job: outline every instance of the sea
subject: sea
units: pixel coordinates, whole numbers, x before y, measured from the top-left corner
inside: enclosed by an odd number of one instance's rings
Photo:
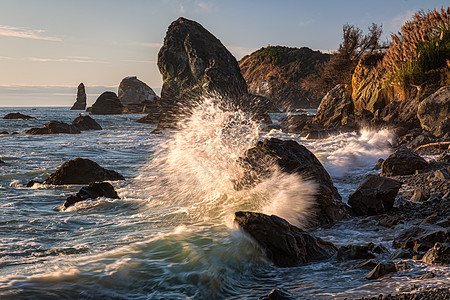
[[[364,277],[371,270],[352,267],[361,261],[339,262],[336,257],[295,267],[279,268],[266,259],[256,244],[234,224],[234,212],[245,210],[277,215],[302,228],[312,214],[315,189],[314,184],[297,176],[277,172],[254,187],[239,191],[233,190],[233,180],[240,171],[236,162],[256,141],[269,138],[292,139],[305,146],[314,153],[328,171],[345,202],[365,175],[379,173],[372,169],[379,158],[386,158],[392,151],[389,145],[395,135],[389,130],[352,132],[333,135],[325,139],[313,140],[275,130],[262,132],[262,125],[253,121],[242,111],[222,110],[215,99],[206,99],[177,130],[163,130],[163,134],[150,134],[156,125],[136,123],[142,115],[97,115],[92,117],[104,128],[99,131],[84,131],[80,134],[28,135],[25,131],[54,120],[70,123],[81,113],[65,107],[0,107],[0,118],[11,112],[18,112],[38,118],[34,120],[0,120],[0,131],[10,132],[0,136],[0,196],[0,299],[257,299],[275,289],[282,290],[299,299],[340,299],[415,291],[432,287],[449,286],[450,267],[424,265],[419,261],[407,260],[408,269],[370,281]],[[78,157],[88,158],[107,168],[121,173],[127,180],[111,182],[121,199],[100,198],[81,202],[62,211],[55,210],[70,196],[82,187],[75,185],[56,186],[37,184],[30,188],[25,185],[31,180],[43,181],[65,162]],[[338,222],[334,227],[314,229],[310,233],[338,246],[380,243],[390,251],[393,237],[412,224],[400,224],[393,228],[379,228],[374,218],[354,218]],[[428,280],[415,278],[432,271],[437,276]],[[270,114],[275,123],[286,114]]]

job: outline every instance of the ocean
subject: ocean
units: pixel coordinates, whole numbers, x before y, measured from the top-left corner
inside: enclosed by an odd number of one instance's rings
[[[388,130],[345,133],[318,140],[310,140],[278,131],[262,132],[260,124],[254,123],[242,112],[223,111],[211,101],[206,101],[179,130],[164,130],[163,134],[149,134],[157,126],[135,122],[143,115],[109,115],[92,117],[104,128],[100,131],[85,131],[80,134],[29,135],[24,132],[31,127],[39,127],[52,119],[69,123],[80,114],[65,107],[0,107],[0,118],[13,111],[37,117],[37,120],[0,120],[0,131],[8,131],[9,135],[0,135],[0,187],[0,299],[255,299],[269,293],[271,289],[282,289],[301,299],[336,299],[399,293],[447,284],[450,267],[430,266],[409,260],[407,270],[370,281],[364,277],[370,270],[350,267],[358,262],[340,262],[335,258],[291,268],[278,268],[269,262],[250,238],[239,230],[233,222],[234,212],[244,210],[275,214],[301,227],[310,213],[308,203],[314,196],[314,190],[298,177],[278,173],[252,189],[238,192],[232,188],[233,176],[239,172],[236,160],[258,140],[273,137],[295,140],[313,152],[329,172],[344,202],[366,174],[379,172],[372,169],[378,159],[387,157],[392,151],[387,143],[394,135]],[[127,180],[112,182],[121,199],[102,198],[80,202],[64,211],[55,210],[68,196],[77,192],[81,186],[48,186],[39,184],[26,188],[27,181],[45,179],[65,162],[76,157],[89,158],[104,167],[121,173]],[[334,227],[317,229],[310,232],[338,246],[370,243],[381,244],[391,251],[392,236],[412,224],[400,224],[394,228],[377,229],[374,219],[355,218],[339,222]],[[431,279],[413,279],[428,271],[444,275]],[[275,121],[285,115],[271,114]]]

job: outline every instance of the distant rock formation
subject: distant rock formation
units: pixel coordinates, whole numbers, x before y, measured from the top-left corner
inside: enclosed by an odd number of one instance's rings
[[[93,119],[89,116],[86,116],[80,115],[72,122],[72,126],[73,125],[79,129],[80,131],[93,130],[102,130],[102,127]]]
[[[269,46],[260,49],[245,57],[240,60],[239,64],[242,74],[246,81],[250,93],[263,96],[267,98],[280,109],[313,108],[318,107],[321,99],[324,95],[312,90],[311,84],[312,80],[310,76],[318,73],[320,64],[325,63],[329,58],[329,54],[322,53],[305,47],[299,48],[294,48],[278,46]]]
[[[89,111],[90,114],[97,115],[121,114],[125,111],[123,106],[117,95],[113,92],[108,91],[103,93],[98,97],[96,101],[92,106]]]
[[[4,119],[23,120],[37,120],[35,119],[37,118],[33,117],[19,113],[9,113],[2,118]]]
[[[77,97],[75,102],[71,109],[72,110],[85,110],[86,108],[86,101],[87,97],[86,96],[85,87],[83,83],[78,84]]]
[[[155,93],[148,85],[141,81],[135,76],[130,76],[124,78],[121,82],[118,89],[118,97],[121,102],[125,108],[125,113],[150,113],[152,108],[159,99],[159,98]]]
[[[161,102],[167,115],[182,114],[184,109],[189,111],[195,103],[194,99],[205,93],[216,92],[227,97],[227,101],[237,105],[242,104],[242,97],[247,95],[247,85],[241,74],[237,61],[218,39],[197,22],[180,17],[170,25],[166,34],[163,45],[158,54],[158,66],[163,78],[163,83],[161,95]]]

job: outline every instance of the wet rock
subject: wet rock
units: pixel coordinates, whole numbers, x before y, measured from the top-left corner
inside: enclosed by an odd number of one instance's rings
[[[434,172],[434,175],[437,180],[445,181],[450,179],[450,175],[448,174],[447,170],[443,169],[439,169]]]
[[[424,263],[431,264],[450,264],[450,244],[446,244],[438,242],[434,244],[433,248],[427,251],[427,253],[423,256],[422,260]]]
[[[290,300],[297,299],[287,292],[283,290],[273,289],[269,294],[258,298],[258,300]]]
[[[27,134],[37,135],[44,134],[78,134],[82,132],[79,129],[73,125],[58,121],[50,121],[42,127],[40,128],[33,128],[29,130],[26,131]]]
[[[69,184],[88,184],[92,182],[98,182],[110,180],[112,181],[117,180],[126,180],[123,176],[113,170],[109,170],[102,167],[92,160],[80,158],[77,158],[64,163],[55,173],[51,174],[49,178],[44,181],[44,184],[62,185]]]
[[[369,259],[377,257],[371,252],[370,253],[369,245],[346,245],[348,246],[343,246],[338,249],[337,255],[337,259],[340,260],[363,259]]]
[[[447,217],[447,218],[436,223],[436,225],[442,227],[446,228],[450,227],[450,217]]]
[[[392,246],[394,248],[401,248],[410,249],[416,251],[416,252],[427,251],[437,242],[442,243],[450,243],[450,233],[448,229],[444,229],[440,227],[428,225],[422,225],[418,226],[414,226],[405,230],[398,235],[394,240]]]
[[[79,129],[80,131],[93,130],[102,130],[102,128],[94,119],[89,116],[86,116],[80,115],[72,122],[72,126],[73,125]]]
[[[441,162],[450,163],[450,154],[449,152],[445,152],[441,154],[436,160],[437,161]]]
[[[43,184],[43,181],[40,181],[32,180],[30,181],[26,184],[26,188],[27,187],[31,188],[32,187],[36,184]]]
[[[264,214],[252,212],[235,212],[235,221],[243,231],[249,234],[258,244],[262,249],[266,255],[276,266],[283,267],[288,267],[306,263],[317,260],[327,259],[336,253],[336,248],[332,243],[326,242],[290,224],[285,220],[274,215],[270,216]]]
[[[306,137],[306,139],[321,139],[329,137],[332,133],[336,133],[338,132],[333,129],[328,129],[321,125],[308,123],[303,128],[299,136]]]
[[[422,128],[431,132],[436,136],[442,136],[450,131],[450,86],[445,86],[440,89],[422,101],[419,105],[417,111],[417,116],[420,122]]]
[[[371,272],[366,275],[366,278],[370,280],[377,279],[387,274],[392,273],[393,273],[407,269],[407,264],[401,262],[396,264],[396,263],[389,261],[385,262],[380,262]]]
[[[267,112],[261,111],[257,111],[252,115],[251,119],[257,122],[264,124],[272,124],[272,120],[270,116]]]
[[[0,160],[0,164],[4,164],[6,163],[2,160]]]
[[[72,110],[85,110],[86,106],[87,99],[85,89],[85,87],[83,83],[80,83],[78,86],[77,91],[77,95],[76,100],[71,109]]]
[[[35,119],[37,118],[33,117],[19,113],[9,113],[3,117],[3,119],[7,119],[22,120],[37,120]]]
[[[276,124],[272,124],[265,126],[260,130],[263,132],[270,132],[272,130],[283,130],[284,128],[283,126]]]
[[[246,151],[241,159],[241,163],[243,167],[247,171],[244,178],[238,178],[235,184],[236,188],[240,189],[257,184],[261,180],[271,175],[274,171],[273,166],[275,165],[282,171],[288,173],[295,173],[318,184],[318,191],[316,195],[317,205],[316,217],[312,221],[314,225],[329,225],[348,216],[347,207],[341,200],[341,198],[330,176],[317,158],[305,147],[292,140],[281,140],[272,138],[267,140],[257,142],[254,147]]]
[[[353,112],[354,111],[354,107],[350,92],[343,84],[339,84],[328,92],[323,98],[319,106],[313,122],[330,128],[338,128],[346,126],[355,127],[355,120]]]
[[[301,133],[301,132],[306,125],[312,121],[313,117],[314,116],[309,116],[305,114],[301,114],[297,115],[291,115],[284,117],[279,120],[280,124],[284,127],[285,131],[289,133]]]
[[[398,248],[390,257],[391,260],[400,259],[410,259],[413,257],[413,253],[411,250],[402,248]]]
[[[393,179],[382,177],[375,175],[367,175],[356,191],[349,196],[348,204],[349,204],[356,215],[373,215],[383,213],[388,211],[392,208],[399,189],[401,188],[402,183]]]
[[[74,197],[73,195],[69,196],[63,205],[66,208],[78,202],[88,199],[95,199],[101,197],[116,199],[120,199],[117,193],[114,188],[110,183],[106,182],[94,182],[86,186],[82,187],[78,193]]]
[[[415,189],[414,193],[411,198],[410,201],[418,202],[422,202],[427,200],[428,198],[428,196],[422,189],[418,188],[416,189]]]
[[[409,150],[401,149],[390,155],[384,162],[383,161],[381,175],[386,176],[406,175],[413,174],[418,170],[426,169],[429,165],[424,159],[417,154]]]
[[[400,217],[395,215],[386,215],[379,219],[378,224],[379,225],[384,227],[391,228],[397,225],[400,221]]]
[[[428,272],[424,274],[419,276],[413,277],[416,279],[421,279],[421,280],[434,278],[436,275],[432,272]]]
[[[123,114],[124,107],[115,93],[107,91],[107,92],[102,93],[97,99],[90,109],[89,113],[95,115]]]
[[[2,131],[1,133],[0,131],[0,135],[6,135],[10,134],[6,131]]]
[[[382,166],[382,164],[384,161],[384,159],[380,158],[377,162],[373,169],[374,170],[380,170]]]
[[[163,132],[158,128],[157,128],[153,130],[152,129],[151,134],[163,134]]]

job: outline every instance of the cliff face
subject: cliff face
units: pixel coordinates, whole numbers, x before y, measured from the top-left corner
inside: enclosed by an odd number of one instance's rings
[[[271,47],[261,48],[261,49],[242,59],[239,63],[241,72],[245,79],[250,93],[263,96],[269,99],[271,103],[277,103],[279,107],[284,109],[295,108],[316,108],[320,103],[321,99],[324,95],[313,91],[311,87],[312,76],[316,75],[321,64],[325,63],[329,59],[329,55],[305,47],[301,48],[292,48],[279,46]]]

